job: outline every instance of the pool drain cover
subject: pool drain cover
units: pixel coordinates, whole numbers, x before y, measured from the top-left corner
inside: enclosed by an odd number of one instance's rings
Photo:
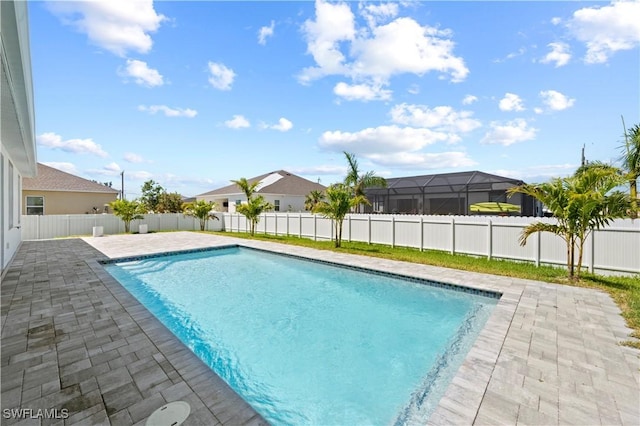
[[[182,424],[186,420],[190,413],[190,406],[187,402],[181,401],[172,402],[165,405],[154,411],[148,418],[145,424],[147,426],[177,426]]]

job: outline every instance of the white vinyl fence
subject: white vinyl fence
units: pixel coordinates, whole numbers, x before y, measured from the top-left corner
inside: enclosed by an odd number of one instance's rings
[[[521,230],[532,221],[554,222],[553,218],[465,216],[442,216],[362,214],[348,215],[344,222],[343,240],[382,244],[426,250],[430,249],[495,258],[528,261],[537,264],[566,265],[566,245],[562,239],[549,233],[538,233],[530,236],[526,245],[522,247],[518,243]],[[590,271],[605,274],[640,273],[640,220],[620,219],[613,222],[611,226],[594,232],[587,240],[582,265]],[[125,228],[122,220],[111,214],[79,214],[67,215],[21,216],[22,236],[24,240],[42,239],[86,235],[93,235],[93,226],[101,226],[105,235],[123,233]],[[289,235],[321,240],[333,239],[333,222],[321,216],[308,213],[266,213],[261,216],[255,232],[276,235]],[[146,224],[148,232],[186,230],[199,230],[199,220],[176,212],[176,214],[146,214],[143,219],[131,221],[131,232],[138,232],[140,224]],[[245,217],[236,213],[217,213],[218,220],[208,220],[207,230],[234,232],[248,232],[248,224]]]
[[[519,236],[524,227],[535,221],[554,222],[553,218],[516,217],[456,216],[388,215],[352,214],[346,217],[343,226],[343,240],[416,248],[421,250],[430,249],[495,258],[530,261],[536,264],[566,265],[566,244],[561,238],[549,233],[538,233],[530,236],[525,246],[519,246]],[[617,273],[640,274],[640,220],[618,219],[606,228],[594,232],[586,241],[582,266],[593,272],[608,274]],[[255,232],[277,235],[289,235],[320,240],[332,240],[334,231],[332,221],[321,216],[307,213],[266,213],[261,216]],[[248,232],[248,224],[245,217],[236,213],[223,213],[226,232]]]
[[[22,240],[44,239],[86,235],[93,235],[93,226],[102,226],[104,234],[113,234],[124,233],[124,224],[120,218],[112,214],[77,214],[73,215],[21,215]],[[198,219],[178,213],[170,214],[145,214],[143,219],[131,221],[130,232],[138,232],[140,224],[146,224],[148,232],[161,231],[183,231],[200,230],[200,223]],[[222,214],[217,214],[218,220],[209,219],[206,230],[219,231],[224,229]]]

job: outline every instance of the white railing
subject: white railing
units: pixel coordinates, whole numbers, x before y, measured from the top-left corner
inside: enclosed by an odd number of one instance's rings
[[[25,215],[21,216],[22,240],[45,239],[74,236],[92,235],[94,226],[102,226],[104,234],[116,234],[124,232],[124,224],[121,219],[112,214],[77,214],[73,215]],[[143,215],[144,219],[131,221],[130,232],[138,232],[140,224],[146,224],[148,232],[186,230],[200,230],[200,223],[198,219],[178,213],[171,214],[151,214]],[[209,220],[207,224],[207,230],[219,231],[224,229],[222,214],[217,214],[218,220]]]
[[[388,215],[352,214],[346,217],[343,227],[343,240],[382,244],[427,250],[431,249],[494,258],[529,261],[538,265],[543,264],[564,266],[567,262],[565,242],[559,237],[549,233],[538,233],[530,236],[525,246],[519,246],[519,237],[523,228],[535,221],[554,223],[553,218],[519,217],[458,216]],[[592,272],[609,274],[614,273],[640,274],[640,220],[620,219],[615,221],[608,227],[595,231],[586,241],[583,258],[583,267]],[[334,232],[331,220],[308,213],[266,213],[261,216],[255,232],[277,235],[288,235],[309,238],[316,240],[331,240]],[[223,213],[226,232],[248,232],[248,224],[245,217],[236,213]]]

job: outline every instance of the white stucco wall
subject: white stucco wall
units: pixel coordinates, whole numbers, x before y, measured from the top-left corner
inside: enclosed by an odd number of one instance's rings
[[[0,169],[2,174],[0,188],[2,203],[0,224],[1,230],[0,242],[1,248],[0,260],[2,265],[2,271],[6,268],[18,249],[22,240],[20,221],[21,217],[20,213],[21,205],[20,189],[21,181],[21,176],[16,167],[10,167],[13,163],[8,153],[3,148],[2,152]],[[13,179],[9,177],[11,168],[13,171]]]
[[[0,76],[1,86],[0,131],[0,193],[1,206],[0,211],[0,264],[4,272],[20,246],[22,238],[20,224],[21,198],[21,186],[22,176],[35,176],[37,169],[33,99],[33,91],[29,40],[27,2],[4,0],[0,2],[0,51],[1,59]]]
[[[305,196],[297,196],[278,194],[259,194],[264,197],[266,201],[274,205],[276,204],[276,200],[280,200],[280,212],[285,212],[289,211],[294,212],[305,212],[304,206]],[[199,200],[212,201],[217,204],[216,210],[224,212],[235,213],[236,211],[236,200],[240,200],[242,203],[246,203],[246,196],[243,194],[230,194],[226,198],[219,195],[217,196],[204,196],[196,198]],[[228,208],[223,207],[224,200],[228,200]]]

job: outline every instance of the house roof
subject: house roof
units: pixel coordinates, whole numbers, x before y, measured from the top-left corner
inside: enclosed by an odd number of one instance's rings
[[[33,178],[23,178],[22,185],[23,190],[40,191],[86,192],[91,193],[112,193],[117,194],[119,191],[99,183],[95,182],[73,175],[43,164],[37,163],[37,176]]]
[[[277,170],[247,180],[249,183],[260,182],[257,188],[256,194],[276,194],[305,196],[314,190],[323,191],[327,188],[318,183],[303,178],[283,170]],[[198,197],[207,196],[224,196],[229,195],[242,194],[241,190],[237,184],[233,183],[232,184],[198,195]]]

